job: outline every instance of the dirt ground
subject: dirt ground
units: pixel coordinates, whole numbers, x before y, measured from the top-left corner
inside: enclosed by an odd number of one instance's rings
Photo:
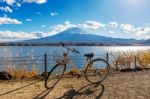
[[[50,89],[48,90],[44,88],[44,81],[14,81],[6,81],[8,82],[1,81],[0,84],[0,99],[100,99],[98,98],[103,99],[150,99],[150,71],[140,71],[140,72],[120,73],[115,73],[110,75],[107,80],[106,80],[101,84],[95,85],[97,84],[91,84],[86,81],[84,77],[78,80],[77,78],[65,78],[60,81],[53,89]]]

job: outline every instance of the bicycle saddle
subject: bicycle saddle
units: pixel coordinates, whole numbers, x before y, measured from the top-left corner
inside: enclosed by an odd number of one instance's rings
[[[85,57],[91,58],[95,55],[92,53],[87,53],[89,54],[84,54]]]

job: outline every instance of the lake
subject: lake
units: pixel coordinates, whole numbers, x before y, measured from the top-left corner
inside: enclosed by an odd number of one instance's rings
[[[29,70],[33,65],[34,64],[37,68],[38,66],[39,71],[43,71],[44,69],[44,53],[46,53],[48,58],[48,65],[56,64],[55,63],[53,59],[55,55],[55,57],[62,56],[62,53],[66,50],[62,47],[58,46],[0,46],[0,66],[2,71],[6,65],[9,66],[7,65],[16,66],[14,67],[18,66],[18,67],[25,64],[28,64]],[[133,51],[133,52],[145,50],[150,50],[150,46],[70,46],[71,48],[75,48],[81,53],[77,54],[70,53],[71,58],[72,58],[74,63],[80,68],[81,68],[86,60],[86,59],[84,56],[85,53],[89,53],[93,52],[95,56],[95,57],[106,58],[106,53],[109,53],[110,64],[114,58],[115,57],[117,52],[125,51]],[[52,68],[50,67],[50,65],[48,69]]]

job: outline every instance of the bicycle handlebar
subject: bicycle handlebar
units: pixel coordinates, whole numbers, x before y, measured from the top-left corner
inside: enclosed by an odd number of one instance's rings
[[[71,49],[71,48],[64,46],[66,45],[62,42],[60,42],[61,46],[67,49],[68,50],[72,51],[74,54],[74,52],[77,53],[81,53],[78,51],[74,48]]]

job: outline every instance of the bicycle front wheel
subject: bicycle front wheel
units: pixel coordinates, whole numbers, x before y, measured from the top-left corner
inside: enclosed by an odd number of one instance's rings
[[[63,75],[66,69],[66,65],[64,65],[58,64],[54,66],[50,71],[49,73],[48,71],[48,74],[45,80],[45,88],[49,89],[52,88],[59,82]]]
[[[90,82],[91,83],[100,83],[106,79],[109,74],[110,70],[110,67],[108,62],[103,59],[99,59],[101,58],[97,59],[96,59],[90,62],[87,66],[85,72],[85,76],[86,80]]]

